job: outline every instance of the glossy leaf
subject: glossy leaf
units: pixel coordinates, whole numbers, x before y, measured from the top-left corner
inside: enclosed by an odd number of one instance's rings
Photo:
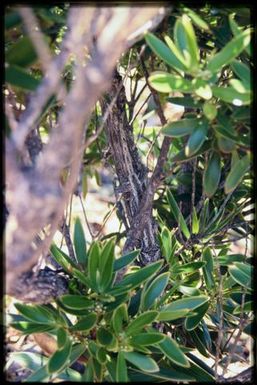
[[[50,251],[54,259],[63,269],[69,273],[71,273],[74,267],[75,269],[77,266],[68,255],[67,255],[53,243],[50,248]]]
[[[50,358],[47,364],[47,368],[49,373],[55,373],[64,369],[69,363],[71,352],[72,345],[70,339],[67,339],[66,343],[62,349],[58,349]]]
[[[207,302],[205,303],[193,311],[197,314],[193,316],[187,317],[185,321],[185,329],[189,331],[190,331],[196,328],[199,324],[206,313],[209,307],[209,303]]]
[[[187,8],[184,8],[184,10],[191,19],[194,24],[199,28],[203,30],[208,32],[210,30],[208,24],[195,12],[191,9]]]
[[[228,270],[233,279],[240,285],[247,288],[251,290],[253,289],[251,279],[252,274],[251,270],[251,266],[245,263],[238,262],[234,262],[234,264],[230,266],[229,266]]]
[[[170,311],[165,309],[166,308],[162,308],[159,313],[158,318],[159,321],[170,321],[178,319],[183,318],[190,312],[190,309],[186,309]]]
[[[128,265],[133,262],[138,255],[139,255],[140,251],[141,250],[135,250],[119,258],[114,261],[114,268],[113,266],[114,271],[117,271]]]
[[[88,331],[93,328],[97,320],[97,315],[94,313],[90,313],[89,315],[82,318],[74,325],[71,328],[72,331]]]
[[[74,245],[77,258],[78,262],[83,266],[85,267],[86,265],[87,256],[86,249],[86,239],[85,241],[84,231],[79,218],[76,218],[74,232]]]
[[[17,303],[16,302],[15,306],[19,312],[21,314],[29,320],[35,323],[55,324],[55,319],[52,314],[41,306],[37,305],[33,305],[33,306]]]
[[[146,41],[156,55],[158,56],[169,65],[173,68],[184,71],[186,68],[183,62],[176,53],[174,53],[174,50],[169,49],[165,43],[164,43],[154,35],[151,33],[147,33],[145,36]]]
[[[101,262],[99,266],[100,276],[100,281],[99,286],[100,292],[104,292],[111,284],[113,280],[114,276],[113,275],[114,255],[114,244],[112,240],[108,242],[107,243],[103,249],[101,255]]]
[[[94,307],[94,303],[93,301],[88,299],[84,296],[80,295],[72,295],[68,294],[60,297],[61,302],[67,307],[71,309],[79,310],[82,309],[89,309]]]
[[[118,354],[117,358],[116,373],[116,382],[128,382],[128,378],[126,360],[125,362],[124,352],[120,351]]]
[[[207,166],[204,172],[203,181],[203,186],[205,194],[210,198],[214,195],[218,188],[220,180],[221,174],[221,168],[220,157],[218,153],[214,152],[210,158],[208,162]]]
[[[112,316],[112,320],[111,320],[114,331],[117,334],[121,333],[123,329],[123,322],[125,321],[127,322],[128,320],[127,305],[123,303],[115,309]]]
[[[227,176],[225,183],[225,193],[227,194],[233,191],[239,184],[249,169],[250,167],[250,158],[249,154],[247,154],[244,156],[236,162],[235,162],[228,175]]]
[[[168,189],[167,194],[167,196],[170,207],[173,214],[176,220],[177,221],[181,231],[182,231],[184,235],[188,240],[190,237],[190,233],[184,218],[179,208],[175,199],[170,191]]]
[[[69,334],[68,333],[65,329],[61,328],[59,328],[57,332],[57,341],[58,349],[62,349],[66,344],[69,338]]]
[[[241,79],[248,90],[250,89],[251,77],[251,72],[249,66],[242,62],[238,60],[234,60],[231,64],[232,69],[235,74]]]
[[[203,267],[205,264],[205,263],[201,261],[198,261],[194,262],[190,262],[185,264],[179,265],[175,265],[173,269],[173,271],[175,274],[184,273],[190,273],[194,272],[199,269]]]
[[[242,307],[241,305],[235,306],[237,307],[233,310],[233,314],[241,314],[241,312],[246,313],[253,311],[254,307],[254,302],[252,301],[248,301],[250,302],[245,302],[244,306]]]
[[[10,323],[10,326],[20,331],[24,334],[28,334],[39,333],[49,331],[55,329],[55,326],[53,325],[44,324],[28,322],[26,321],[21,321],[19,322],[14,322]]]
[[[99,246],[97,242],[95,242],[91,247],[89,252],[88,259],[88,271],[89,279],[93,289],[97,291],[99,291],[99,280],[100,276],[99,267],[101,262],[100,261],[100,251]]]
[[[207,134],[208,127],[206,123],[207,122],[201,121],[199,124],[198,128],[191,134],[186,145],[185,149],[185,153],[187,157],[189,157],[193,155],[198,151],[199,151],[204,142],[207,138],[206,136]]]
[[[140,315],[136,318],[132,320],[126,329],[126,334],[128,335],[132,335],[137,333],[143,329],[146,325],[150,324],[157,318],[158,314],[158,312],[156,311],[147,311]]]
[[[165,311],[173,311],[188,310],[193,310],[197,308],[202,305],[210,299],[207,296],[203,295],[199,296],[197,296],[185,297],[181,299],[174,301],[169,304],[164,306],[161,310],[162,312]]]
[[[167,125],[162,129],[162,133],[166,136],[175,137],[182,137],[188,135],[190,135],[194,130],[197,127],[199,119],[195,119],[191,118],[193,119],[182,119],[178,121],[172,122]]]
[[[142,310],[146,310],[152,307],[156,301],[162,294],[167,285],[169,278],[170,273],[166,272],[156,277],[147,288],[143,294],[141,300],[141,304]]]
[[[167,227],[163,227],[161,234],[162,248],[163,253],[165,258],[168,263],[171,256],[171,234]]]
[[[231,63],[247,46],[250,42],[251,37],[250,33],[250,29],[247,29],[239,34],[235,37],[228,43],[227,43],[225,47],[213,57],[212,57],[207,65],[206,69],[212,72],[220,71],[220,70],[223,65],[227,65]]]
[[[166,336],[160,333],[149,332],[147,333],[140,333],[135,335],[131,337],[130,342],[133,345],[145,346],[152,345],[156,344],[162,341],[165,337]]]
[[[101,345],[106,346],[110,345],[111,344],[113,340],[113,336],[111,332],[105,328],[103,327],[101,327],[101,328],[97,330],[97,335],[96,333],[97,339],[97,340]]]
[[[137,367],[141,370],[147,372],[156,372],[160,369],[159,368],[157,364],[151,357],[135,352],[124,352],[124,355],[125,359]]]
[[[194,89],[193,85],[192,85],[191,81],[188,80],[181,77],[164,72],[154,72],[149,78],[149,82],[152,87],[156,90],[160,92],[167,93],[178,91],[186,93],[192,93]]]
[[[202,260],[205,262],[205,266],[203,268],[203,273],[206,285],[209,290],[212,290],[215,285],[215,282],[213,276],[214,265],[213,258],[211,251],[209,247],[206,247],[203,251],[202,256]]]
[[[212,97],[212,89],[208,83],[205,80],[197,78],[195,79],[193,79],[192,83],[194,87],[194,91],[196,95],[206,100],[210,100]]]
[[[199,49],[196,38],[195,34],[194,29],[188,16],[184,14],[181,19],[185,32],[187,44],[187,50],[189,54],[190,60],[190,66],[192,70],[196,70],[198,68],[199,62]]]
[[[229,86],[225,88],[223,87],[213,86],[212,89],[213,95],[218,98],[226,102],[234,105],[235,106],[249,105],[251,102],[251,94],[250,92],[240,93],[233,88],[234,87],[229,87]]]
[[[202,106],[202,102],[196,100],[190,96],[184,96],[182,97],[171,97],[167,98],[167,101],[173,104],[179,105],[190,108],[196,109],[200,109]]]
[[[190,365],[185,355],[181,350],[176,342],[172,339],[166,336],[164,340],[158,344],[159,349],[161,350],[164,355],[177,365],[184,367],[189,367]]]
[[[212,120],[214,120],[216,118],[217,114],[217,108],[215,104],[210,102],[205,102],[203,106],[203,112],[207,119]]]
[[[159,261],[155,262],[139,270],[124,277],[120,284],[121,285],[123,286],[131,284],[131,288],[137,287],[138,286],[144,282],[149,278],[155,274],[161,267],[163,263],[162,259]]]

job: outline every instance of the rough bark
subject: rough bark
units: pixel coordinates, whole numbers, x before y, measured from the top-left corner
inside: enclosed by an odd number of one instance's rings
[[[107,110],[108,106],[119,90],[118,96],[105,125],[105,130],[107,135],[110,154],[115,167],[116,172],[119,185],[115,187],[116,197],[121,195],[122,208],[124,212],[123,216],[131,229],[135,218],[138,213],[142,201],[146,198],[145,194],[149,180],[147,170],[140,158],[133,136],[133,128],[128,121],[126,111],[126,105],[127,103],[124,86],[122,86],[122,79],[116,70],[113,80],[111,88],[108,93],[101,101],[101,106],[104,113]],[[161,257],[159,245],[156,239],[157,225],[152,215],[152,210],[149,210],[142,232],[142,236],[138,237],[130,237],[128,232],[129,242],[129,247],[125,252],[129,251],[129,249],[137,248],[141,249],[140,256],[140,263],[144,265],[157,260]]]

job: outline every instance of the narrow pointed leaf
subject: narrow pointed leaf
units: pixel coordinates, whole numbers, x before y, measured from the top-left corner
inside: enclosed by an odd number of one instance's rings
[[[93,301],[88,299],[84,296],[80,295],[71,295],[67,294],[60,297],[61,302],[68,308],[72,309],[76,309],[76,310],[93,308],[94,304],[94,302]]]
[[[84,234],[84,231],[79,218],[76,218],[74,232],[74,245],[77,258],[78,262],[84,266],[85,268],[86,264],[87,257],[86,248],[86,242]]]
[[[135,250],[125,255],[114,261],[114,271],[117,271],[128,265],[133,262],[138,255],[139,255],[140,251],[141,250]]]
[[[70,339],[67,339],[66,343],[62,349],[56,351],[50,358],[48,362],[47,367],[49,373],[54,373],[58,372],[62,370],[69,365],[69,363],[71,352],[72,345]]]
[[[165,339],[165,335],[158,333],[148,332],[150,333],[140,333],[135,335],[131,337],[130,342],[130,343],[141,346],[143,345],[144,346],[153,345],[158,343]]]
[[[147,311],[142,314],[138,316],[138,317],[131,321],[126,330],[126,334],[129,335],[131,335],[137,333],[137,332],[142,330],[146,325],[150,324],[157,318],[158,314],[158,312],[156,311]]]
[[[116,382],[128,382],[128,378],[126,360],[125,362],[124,352],[120,351],[118,354],[117,360],[116,371]]]
[[[146,310],[150,308],[162,294],[167,285],[169,278],[170,273],[166,272],[156,277],[151,283],[147,289],[142,296],[141,302],[142,304],[142,310]]]
[[[207,165],[203,178],[203,185],[205,194],[210,198],[214,195],[219,185],[221,174],[221,170],[220,157],[218,153],[214,152],[212,156],[210,158]]]
[[[192,134],[192,133],[197,126],[198,124],[199,119],[197,119],[191,118],[193,119],[182,119],[178,121],[170,123],[167,125],[162,129],[162,133],[166,136],[175,137],[183,137],[183,136]]]
[[[174,75],[164,72],[154,72],[149,78],[149,82],[152,87],[156,90],[160,92],[167,93],[178,91],[186,93],[192,93],[194,89],[192,82],[179,76]]]
[[[251,29],[247,29],[239,34],[235,37],[228,43],[227,43],[225,47],[212,58],[207,65],[206,69],[212,72],[216,72],[220,70],[224,64],[225,65],[229,64],[247,47],[250,42],[251,37],[250,30]]]
[[[250,167],[250,157],[247,153],[245,156],[240,159],[236,162],[235,162],[228,175],[225,182],[225,193],[227,194],[233,191],[239,184],[249,169]]]
[[[207,138],[206,136],[208,127],[206,122],[202,120],[199,124],[198,128],[191,134],[186,145],[185,149],[185,153],[187,157],[189,157],[195,154],[202,146],[204,142]]]
[[[181,231],[182,231],[184,235],[188,240],[190,237],[190,233],[184,218],[178,206],[176,201],[173,196],[171,192],[168,189],[167,195],[170,207],[173,214],[176,220],[177,221]]]
[[[144,282],[153,275],[159,270],[163,263],[163,259],[159,261],[155,262],[143,268],[142,269],[128,275],[122,280],[120,284],[121,286],[125,286],[131,284],[131,288],[130,289],[138,286]]]

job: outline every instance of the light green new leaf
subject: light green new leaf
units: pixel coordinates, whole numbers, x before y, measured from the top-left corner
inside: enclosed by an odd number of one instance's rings
[[[196,208],[194,207],[193,206],[192,215],[192,234],[198,234],[199,232],[199,227],[200,223],[199,220],[197,216]]]
[[[237,91],[232,87],[225,87],[227,88],[214,86],[212,87],[213,95],[216,97],[226,102],[238,107],[244,105],[249,105],[251,102],[252,97],[252,93],[248,91],[244,93],[240,93]]]
[[[147,372],[158,372],[159,370],[159,368],[157,364],[151,357],[135,352],[124,352],[124,355],[125,359],[137,367],[141,370]]]
[[[164,72],[154,72],[149,78],[149,82],[152,87],[156,90],[160,92],[167,93],[178,91],[185,93],[192,93],[194,89],[192,82],[179,76],[174,75]]]
[[[190,364],[187,358],[178,345],[175,341],[167,336],[166,336],[164,340],[158,344],[159,349],[164,353],[167,358],[168,358],[177,365],[180,366],[184,367],[188,367],[191,365]]]
[[[208,24],[196,13],[192,10],[188,8],[184,8],[184,10],[188,15],[191,19],[194,24],[199,28],[204,30],[208,32],[209,31],[210,31]]]
[[[214,73],[218,71],[222,68],[222,66],[230,64],[248,45],[250,43],[251,35],[250,29],[247,29],[239,34],[235,37],[228,43],[227,43],[225,47],[213,57],[210,60],[207,65],[206,69]]]

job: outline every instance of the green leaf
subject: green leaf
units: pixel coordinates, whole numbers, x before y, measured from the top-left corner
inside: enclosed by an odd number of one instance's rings
[[[183,62],[183,57],[181,61],[180,55],[178,55],[176,49],[175,51],[168,48],[166,44],[164,43],[154,35],[151,33],[146,33],[145,38],[147,43],[151,48],[153,52],[169,65],[173,68],[183,71],[186,69],[186,68]]]
[[[200,60],[199,53],[199,49],[196,38],[195,34],[194,29],[188,16],[184,14],[181,19],[184,29],[186,37],[187,47],[187,52],[189,53],[190,61],[190,69],[193,71],[197,69],[199,65],[199,58]]]
[[[126,360],[125,362],[124,352],[119,351],[117,358],[116,373],[116,382],[128,382],[128,378]]]
[[[183,96],[181,97],[171,97],[167,98],[167,101],[173,104],[180,105],[189,108],[196,109],[200,109],[202,106],[202,102],[196,100],[190,96]]]
[[[220,157],[218,153],[214,152],[210,158],[208,162],[207,166],[204,172],[203,181],[203,186],[205,194],[210,198],[215,194],[219,185],[221,174],[221,168]]]
[[[70,330],[75,331],[88,331],[93,328],[97,320],[97,317],[96,313],[90,313],[89,315],[82,318],[74,325],[70,328]]]
[[[178,365],[184,367],[189,367],[190,365],[185,355],[174,340],[166,336],[164,340],[158,344],[159,349],[161,350],[163,354],[173,362]]]
[[[239,26],[234,19],[235,14],[230,14],[229,17],[229,24],[232,32],[235,37],[236,37],[242,32],[242,28],[240,27]],[[248,43],[248,44],[245,48],[245,52],[249,55],[247,56],[251,56],[251,50],[250,43]]]
[[[208,127],[207,122],[203,120],[201,120],[198,127],[190,136],[186,145],[185,149],[185,153],[187,157],[189,157],[193,155],[199,151],[207,137],[206,138]]]
[[[199,28],[204,30],[205,31],[210,31],[208,24],[196,13],[192,10],[188,8],[184,8],[184,10],[191,19],[194,24]]]
[[[100,267],[101,262],[100,259],[100,250],[99,245],[96,241],[91,247],[89,252],[88,259],[88,273],[89,279],[93,289],[98,292],[99,291]]]
[[[35,91],[40,84],[39,80],[35,78],[26,71],[21,68],[18,67],[13,65],[8,65],[6,69],[5,70],[5,81],[13,86],[30,91]]]
[[[168,189],[167,192],[167,196],[170,207],[173,214],[176,220],[177,221],[181,231],[182,231],[184,235],[188,240],[190,237],[190,233],[184,218],[179,208],[175,199],[172,194]]]
[[[185,329],[189,331],[190,331],[196,328],[199,324],[207,311],[209,307],[209,303],[207,302],[205,303],[193,311],[198,314],[195,314],[197,315],[187,317],[185,321]]]
[[[232,69],[235,74],[241,79],[248,90],[250,90],[251,86],[251,72],[249,66],[242,62],[237,60],[234,60],[231,64]]]
[[[114,278],[113,274],[114,256],[114,244],[113,240],[110,240],[105,246],[102,251],[100,259],[101,259],[101,263],[99,267],[100,275],[100,281],[99,286],[100,292],[103,292],[111,285]]]
[[[163,259],[159,261],[155,262],[147,266],[142,268],[142,269],[128,275],[124,277],[120,284],[122,286],[128,285],[130,284],[132,285],[130,289],[138,286],[141,284],[156,273],[161,267],[163,263]]]
[[[211,102],[206,101],[203,106],[203,112],[206,117],[210,120],[214,120],[216,118],[217,114],[217,108],[215,104]]]
[[[19,321],[21,322],[16,322],[10,323],[10,326],[20,331],[24,334],[28,334],[39,333],[49,331],[55,329],[56,326],[54,325],[49,325],[45,324],[35,323],[24,321]]]
[[[203,144],[199,150],[190,156],[186,156],[185,152],[185,148],[184,148],[177,154],[170,159],[171,162],[187,162],[191,159],[196,158],[199,156],[197,155],[201,155],[207,151],[211,148],[212,141],[210,140],[209,140],[204,143]]]
[[[170,321],[185,317],[190,311],[190,309],[175,310],[173,311],[166,310],[163,307],[159,313],[158,318],[159,321]]]
[[[160,333],[149,332],[147,333],[140,333],[136,335],[132,336],[129,342],[133,345],[145,346],[152,345],[156,344],[162,341],[165,337],[166,336]]]
[[[193,79],[192,84],[194,87],[194,91],[196,95],[206,100],[210,100],[212,97],[212,89],[209,84],[205,80],[197,78],[195,79]]]
[[[228,271],[231,276],[238,284],[251,290],[253,290],[252,282],[251,277],[251,265],[249,265],[245,263],[238,262],[234,262],[234,264],[230,266],[229,265]]]
[[[55,324],[55,319],[51,313],[50,313],[41,306],[37,305],[33,305],[33,306],[17,303],[16,302],[15,306],[18,311],[25,317],[29,320],[34,322],[44,324],[42,323],[51,324]]]
[[[75,222],[74,233],[74,246],[77,258],[77,261],[84,267],[86,266],[87,258],[86,246],[86,242],[82,225],[79,218],[76,218]]]
[[[113,329],[116,334],[117,335],[122,332],[123,328],[123,323],[124,321],[128,321],[128,318],[127,305],[123,303],[115,309],[113,313],[111,322],[112,324]]]
[[[115,260],[114,263],[114,271],[117,271],[128,265],[133,262],[138,255],[139,255],[140,251],[141,250],[135,250],[131,252],[120,258]]]
[[[186,135],[190,135],[198,125],[199,119],[195,118],[196,119],[193,118],[189,119],[182,119],[178,121],[172,122],[168,124],[162,129],[162,133],[166,136],[175,137],[182,137]]]
[[[110,345],[113,341],[114,337],[112,333],[110,331],[103,327],[99,328],[101,329],[98,329],[96,334],[97,340],[101,345],[106,346]]]
[[[61,371],[66,367],[69,365],[70,358],[72,345],[70,339],[67,339],[67,340],[63,348],[59,350],[59,349],[51,356],[47,364],[47,368],[49,373],[55,373]]]
[[[22,23],[22,19],[19,13],[20,12],[14,11],[16,12],[10,12],[6,14],[5,15],[4,19],[5,25],[5,29],[9,29],[14,27]]]
[[[150,85],[156,90],[160,92],[167,93],[178,91],[185,93],[192,93],[194,90],[194,86],[193,88],[192,82],[179,76],[174,75],[164,72],[156,72],[152,73],[148,80],[149,80]]]
[[[155,372],[159,371],[159,368],[157,364],[151,357],[135,352],[124,352],[124,355],[125,359],[137,367],[141,370],[147,372]]]
[[[167,382],[171,382],[180,383],[178,382],[186,383],[188,382],[195,381],[195,378],[189,374],[182,372],[181,374],[181,370],[176,370],[173,368],[160,368],[159,372],[154,373],[150,373],[146,374],[138,370],[133,368],[133,374],[130,374],[130,380],[136,383],[149,381],[147,382],[154,382],[155,378],[157,382],[161,382],[160,380]]]
[[[203,267],[205,264],[206,263],[199,261],[195,261],[197,262],[190,262],[185,264],[179,265],[178,264],[174,266],[173,271],[175,274],[184,273],[190,273],[194,272],[199,269]]]
[[[167,227],[163,227],[161,234],[162,248],[163,254],[167,262],[169,262],[171,255],[171,234]]]
[[[151,323],[156,319],[158,315],[158,311],[146,311],[130,322],[130,323],[126,329],[126,333],[128,336],[136,333],[141,330],[147,325]]]
[[[50,251],[54,259],[63,269],[69,273],[71,273],[74,267],[75,269],[77,266],[68,255],[67,255],[53,243],[50,248]]]
[[[85,296],[81,295],[73,295],[67,294],[60,297],[60,301],[68,308],[77,310],[84,309],[89,309],[94,307],[94,303],[93,301],[86,298]]]
[[[7,50],[5,59],[7,63],[18,66],[23,67],[27,67],[34,63],[37,59],[37,54],[32,42],[28,36],[24,36],[19,39]]]
[[[197,308],[202,305],[210,299],[208,297],[204,295],[199,295],[201,296],[197,296],[185,297],[181,299],[174,301],[160,309],[161,312],[168,312],[186,310],[193,310]]]
[[[197,216],[196,208],[194,207],[193,206],[192,215],[192,234],[198,234],[199,232],[199,224],[200,224],[199,220]]]
[[[107,362],[108,358],[107,353],[105,349],[101,347],[102,348],[99,348],[96,354],[96,357],[99,363],[103,365],[104,364]]]
[[[232,254],[230,255],[222,255],[218,256],[218,260],[220,265],[227,266],[231,264],[233,264],[233,262],[243,262],[245,260],[245,256],[242,254]]]
[[[212,250],[208,247],[206,247],[203,251],[202,255],[202,259],[205,263],[205,265],[203,268],[203,273],[206,285],[209,290],[213,290],[213,288],[215,285],[214,279],[213,276],[213,271],[214,267],[213,258],[211,251]]]
[[[183,71],[188,72],[188,68],[186,64],[185,60],[182,54],[174,43],[172,39],[168,36],[166,35],[164,38],[166,43],[173,54],[179,62],[180,64],[180,69],[178,66],[177,68]],[[175,65],[174,67],[176,67]]]
[[[68,339],[69,339],[69,335],[67,331],[64,329],[63,328],[59,328],[57,332],[57,341],[58,349],[62,349],[66,344]]]
[[[232,87],[228,87],[224,88],[224,87],[213,86],[212,89],[213,95],[218,98],[226,102],[234,105],[235,106],[249,105],[251,102],[251,92],[240,93],[237,91]]]
[[[199,296],[201,293],[199,289],[195,287],[182,285],[179,285],[178,287],[178,291],[188,296]]]
[[[251,37],[250,29],[247,29],[239,34],[235,37],[228,43],[227,43],[225,47],[213,57],[210,60],[207,65],[206,69],[214,73],[215,72],[219,71],[223,67],[222,66],[230,64],[248,45],[250,43]]]
[[[249,301],[244,304],[243,309],[241,305],[235,306],[237,307],[233,310],[233,314],[241,314],[241,312],[246,313],[253,311],[254,307],[254,303],[253,301]]]
[[[152,307],[156,301],[162,294],[167,285],[169,278],[170,273],[166,272],[156,277],[147,288],[143,294],[142,295],[141,300],[141,304],[142,310],[146,310]]]
[[[250,156],[247,152],[247,154],[233,164],[233,166],[227,176],[225,183],[225,193],[227,194],[233,191],[239,184],[249,169],[250,167]]]

